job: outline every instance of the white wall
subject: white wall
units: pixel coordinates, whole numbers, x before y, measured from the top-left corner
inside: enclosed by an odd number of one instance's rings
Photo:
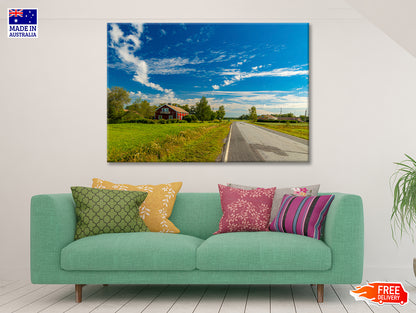
[[[131,184],[160,183],[180,180],[184,182],[182,191],[189,192],[217,191],[217,183],[235,182],[242,184],[284,186],[320,183],[322,191],[334,191],[360,194],[363,198],[365,214],[365,273],[373,279],[384,279],[410,273],[415,247],[407,237],[397,247],[391,239],[389,221],[392,199],[388,180],[394,169],[393,162],[402,160],[404,152],[416,156],[416,146],[412,138],[415,131],[414,116],[416,112],[414,89],[416,85],[416,59],[341,1],[276,0],[210,1],[209,5],[194,0],[166,1],[97,1],[6,1],[0,2],[0,204],[0,279],[24,279],[29,277],[29,245],[30,197],[35,194],[68,192],[71,185],[90,185],[93,177]],[[311,162],[306,164],[267,163],[215,164],[106,164],[106,23],[119,21],[132,22],[148,22],[153,20],[175,22],[179,21],[232,22],[310,22],[310,60]],[[6,39],[6,12],[8,7],[39,7],[39,38],[28,40]]]
[[[376,0],[346,0],[350,5],[383,31],[413,55],[416,56],[416,41],[413,36],[409,36],[409,31],[414,31],[416,28],[416,20],[414,17],[414,12],[416,12],[416,1],[412,0]]]

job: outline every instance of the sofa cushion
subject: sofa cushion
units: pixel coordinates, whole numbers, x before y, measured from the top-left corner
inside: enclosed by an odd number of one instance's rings
[[[98,271],[117,270],[193,270],[196,266],[196,249],[204,241],[195,237],[179,234],[156,233],[150,232],[144,232],[142,233],[131,233],[105,234],[88,237],[72,242],[61,251],[61,267],[65,270],[96,270]]]
[[[302,235],[317,239],[321,239],[321,229],[324,222],[330,206],[335,196],[333,195],[310,196],[302,197],[298,197],[289,195],[285,195],[281,204],[278,214],[270,225],[269,229],[272,231],[277,231]]]
[[[296,187],[291,187],[277,188],[275,192],[271,211],[270,222],[272,222],[277,215],[282,201],[285,194],[297,196],[317,196],[320,186],[319,184],[315,185],[312,185]],[[228,186],[235,188],[250,190],[255,189],[260,187],[256,187],[234,184],[228,184]]]
[[[139,215],[137,209],[147,197],[147,192],[133,191],[105,190],[101,190],[85,187],[71,187],[73,198],[76,205],[75,212],[77,221],[74,239],[77,240],[86,237],[106,233],[148,232],[149,230]]]
[[[92,188],[121,190],[138,191],[147,192],[147,196],[144,202],[139,207],[140,216],[144,221],[151,232],[180,233],[180,231],[169,219],[172,213],[176,198],[177,195],[182,186],[182,182],[177,182],[165,184],[153,185],[139,185],[117,184],[97,178],[93,178]]]
[[[228,233],[216,235],[209,238],[201,244],[197,251],[197,268],[201,270],[283,270],[283,271],[292,270],[300,271],[305,270],[326,270],[330,269],[332,261],[330,248],[322,241],[303,236],[293,234],[273,232],[240,232],[238,233]]]
[[[219,224],[219,230],[213,234],[233,232],[258,231],[266,231],[268,228],[270,216],[270,212],[273,200],[274,193],[276,188],[270,188],[266,189],[262,188],[258,188],[253,190],[244,190],[230,187],[218,184],[221,201],[221,206],[223,214]]]

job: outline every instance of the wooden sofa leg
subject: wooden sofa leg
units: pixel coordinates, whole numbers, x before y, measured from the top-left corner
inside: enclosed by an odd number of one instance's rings
[[[82,302],[82,289],[84,285],[85,287],[85,284],[76,284],[75,287],[75,299],[76,303],[78,303]]]
[[[318,303],[323,303],[324,293],[324,285],[322,284],[317,284],[317,299]]]

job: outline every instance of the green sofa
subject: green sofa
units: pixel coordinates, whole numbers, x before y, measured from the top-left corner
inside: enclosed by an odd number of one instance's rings
[[[323,284],[351,284],[361,283],[363,266],[363,211],[361,198],[355,195],[336,193],[325,222],[322,241],[303,236],[276,232],[246,232],[212,235],[218,228],[222,212],[218,193],[179,193],[170,220],[181,230],[181,234],[157,233],[133,233],[105,234],[88,237],[74,241],[76,220],[72,194],[37,195],[32,198],[31,205],[31,281],[36,284],[75,284],[76,292],[76,301],[81,302],[82,286],[86,284],[318,284],[318,301],[323,301]]]

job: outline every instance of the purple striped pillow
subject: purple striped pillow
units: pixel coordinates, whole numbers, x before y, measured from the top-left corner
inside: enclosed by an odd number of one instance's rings
[[[282,201],[277,215],[269,227],[270,231],[274,231],[290,233],[302,235],[317,239],[321,239],[321,227],[326,217],[329,208],[335,196],[335,195],[312,196],[300,197],[289,195],[285,195]]]

